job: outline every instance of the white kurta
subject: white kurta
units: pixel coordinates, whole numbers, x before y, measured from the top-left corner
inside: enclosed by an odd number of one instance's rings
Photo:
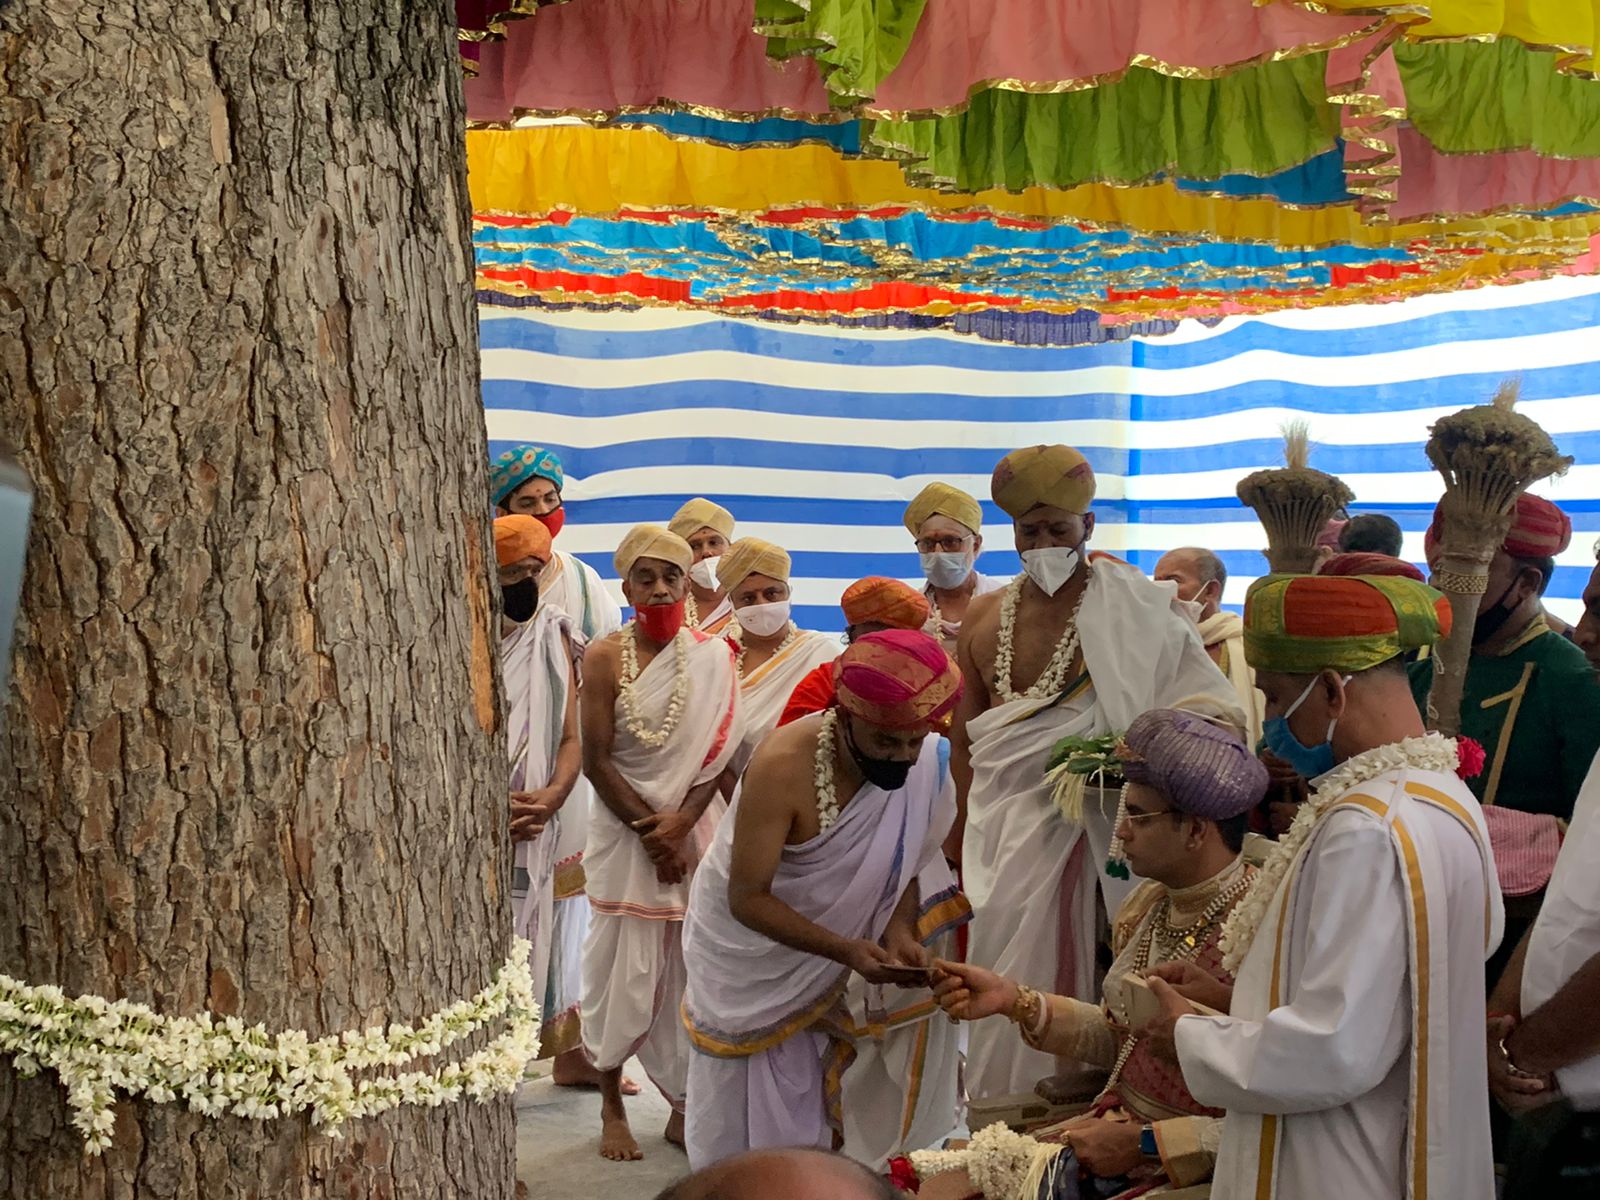
[[[597,572],[577,557],[557,549],[539,579],[540,605],[551,604],[566,612],[587,641],[598,640],[619,629],[622,623],[620,607],[607,590]]]
[[[1157,585],[1126,564],[1104,559],[1094,565],[1079,613],[1080,638],[1090,683],[1058,701],[1018,699],[983,712],[969,724],[972,770],[963,847],[963,880],[974,910],[968,960],[1047,992],[1095,1001],[1093,956],[1097,932],[1096,886],[1103,889],[1107,912],[1115,912],[1135,881],[1112,880],[1103,874],[1112,813],[1089,812],[1093,830],[1061,818],[1044,778],[1050,749],[1062,736],[1097,736],[1124,730],[1144,711],[1204,697],[1209,708],[1243,723],[1230,684],[1204,650],[1193,622],[1180,607],[1171,585]],[[968,1093],[982,1098],[1026,1091],[1056,1070],[1053,1057],[1027,1047],[1003,1021],[974,1023],[969,1033]]]
[[[583,959],[582,1035],[585,1052],[600,1070],[615,1069],[635,1053],[653,1082],[676,1108],[682,1108],[689,1058],[688,1036],[678,1015],[684,988],[681,931],[690,883],[661,884],[638,836],[609,810],[597,803],[584,856],[592,916]],[[617,700],[612,764],[643,801],[656,812],[676,809],[694,786],[721,774],[743,735],[731,648],[725,640],[686,630],[690,643],[686,664],[689,688],[679,725],[663,747],[646,746],[629,732],[620,696]],[[675,649],[668,645],[641,672],[634,685],[641,719],[648,729],[662,726],[677,675]],[[695,858],[708,846],[725,805],[716,797],[689,838]]]
[[[1525,1016],[1545,1003],[1568,982],[1574,973],[1600,952],[1600,757],[1596,758],[1575,803],[1574,817],[1556,863],[1526,954],[1523,968],[1521,1004]],[[1579,1111],[1600,1111],[1600,1054],[1559,1069],[1555,1074],[1561,1091]]]
[[[1468,789],[1453,775],[1399,768],[1355,788],[1323,814],[1272,901],[1239,970],[1229,1017],[1184,1017],[1175,1036],[1185,1079],[1197,1101],[1228,1110],[1212,1188],[1217,1196],[1320,1200],[1334,1194],[1370,1200],[1491,1200],[1494,1190],[1486,1080],[1483,962],[1503,931],[1501,901],[1481,812]]]
[[[1247,744],[1253,747],[1261,740],[1264,721],[1265,698],[1255,685],[1254,673],[1245,659],[1242,620],[1238,615],[1227,611],[1220,611],[1200,623],[1198,628],[1204,645],[1210,650],[1221,647],[1222,661],[1221,666],[1233,686],[1237,700],[1248,720]]]

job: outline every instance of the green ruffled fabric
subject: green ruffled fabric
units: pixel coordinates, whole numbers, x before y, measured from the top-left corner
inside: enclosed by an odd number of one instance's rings
[[[817,59],[832,104],[844,108],[875,94],[879,84],[899,64],[929,0],[755,0],[755,29],[768,34],[768,56],[781,60],[807,54]]]
[[[1542,155],[1567,159],[1600,156],[1600,83],[1558,71],[1554,54],[1532,50],[1510,40],[1491,43],[1397,43],[1393,51],[1404,84],[1408,117],[1418,131],[1442,151],[1457,153],[1481,153],[1529,148]]]
[[[977,94],[962,112],[927,120],[864,122],[864,140],[879,154],[900,159],[912,181],[973,191],[996,186],[1016,191],[1037,184],[1065,189],[1089,182],[1137,183],[1175,173],[1187,179],[1216,179],[1229,174],[1267,175],[1296,166],[1333,147],[1340,128],[1339,110],[1325,101],[1325,55],[1315,54],[1243,70],[1212,79],[1185,80],[1134,67],[1121,79],[1096,88],[1057,94],[1033,94],[993,89]]]

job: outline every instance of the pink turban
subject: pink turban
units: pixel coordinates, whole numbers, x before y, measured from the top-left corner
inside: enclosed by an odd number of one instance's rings
[[[1558,556],[1570,546],[1572,531],[1571,520],[1559,507],[1544,498],[1524,492],[1518,496],[1511,526],[1502,546],[1504,552],[1514,558],[1533,559]],[[1425,537],[1426,551],[1431,553],[1441,534],[1441,515],[1437,507]]]
[[[838,706],[871,724],[888,729],[909,729],[921,724],[939,727],[945,723],[961,695],[963,681],[957,667],[938,641],[919,631],[894,629],[867,634],[853,642],[835,662],[833,674]]]

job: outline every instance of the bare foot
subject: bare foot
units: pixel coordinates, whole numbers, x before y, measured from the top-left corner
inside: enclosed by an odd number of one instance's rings
[[[670,1116],[663,1135],[665,1140],[671,1144],[681,1148],[685,1148],[685,1119],[683,1114],[675,1111]]]
[[[551,1078],[554,1086],[578,1089],[595,1089],[599,1087],[600,1073],[586,1060],[581,1049],[567,1052],[557,1056],[553,1061]],[[624,1096],[640,1095],[640,1084],[624,1076],[621,1082],[621,1091]]]
[[[644,1156],[632,1133],[626,1117],[612,1117],[602,1114],[602,1134],[599,1154],[604,1158],[613,1161],[640,1161]]]

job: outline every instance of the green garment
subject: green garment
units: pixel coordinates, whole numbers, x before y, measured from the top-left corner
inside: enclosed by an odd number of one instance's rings
[[[1484,745],[1486,768],[1467,784],[1481,802],[1571,820],[1574,804],[1589,767],[1600,750],[1600,681],[1580,649],[1548,628],[1541,617],[1499,657],[1472,657],[1463,696],[1461,732]],[[1423,660],[1409,667],[1413,695],[1424,714],[1433,675],[1433,661]]]

